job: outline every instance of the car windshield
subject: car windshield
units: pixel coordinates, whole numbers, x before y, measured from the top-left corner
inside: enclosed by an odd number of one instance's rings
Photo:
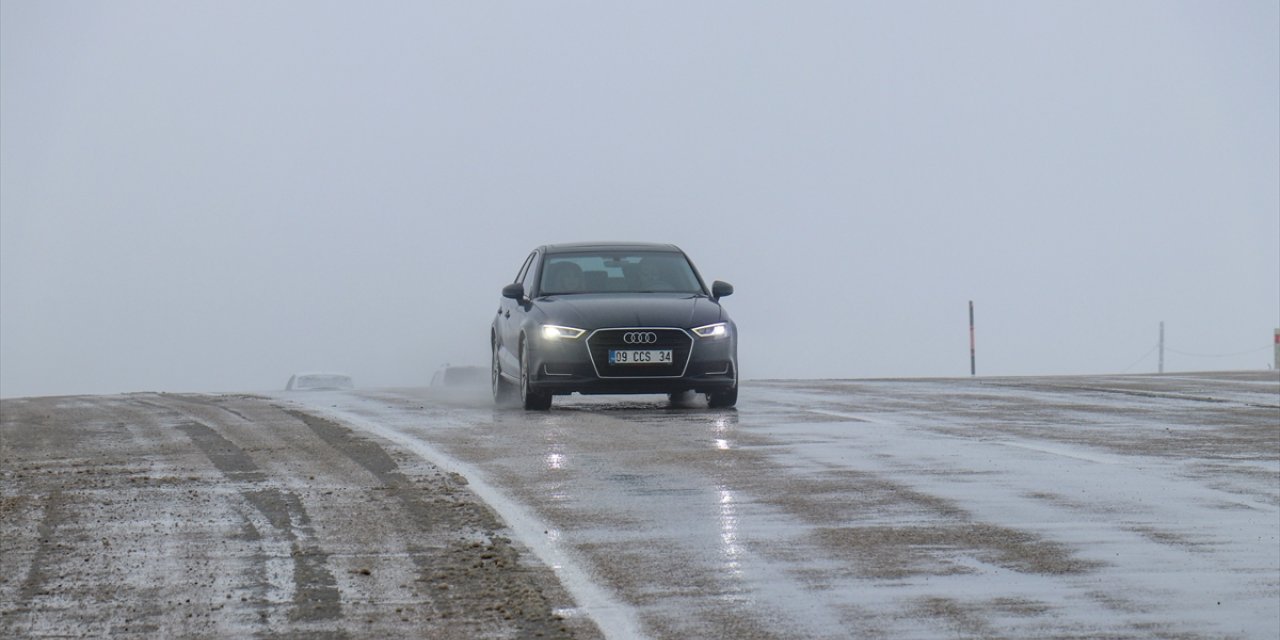
[[[547,255],[541,274],[540,291],[542,295],[590,293],[641,293],[664,292],[695,294],[705,293],[690,263],[681,252],[585,252],[580,253],[559,253]]]

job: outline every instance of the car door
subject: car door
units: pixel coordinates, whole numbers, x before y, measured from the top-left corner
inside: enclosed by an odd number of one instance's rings
[[[519,363],[518,344],[520,328],[526,312],[526,306],[520,301],[502,297],[495,324],[498,328],[498,354],[504,371],[513,376],[519,371]],[[537,262],[538,252],[534,251],[527,257],[513,282],[522,284],[526,300],[530,297],[532,290],[534,266]]]

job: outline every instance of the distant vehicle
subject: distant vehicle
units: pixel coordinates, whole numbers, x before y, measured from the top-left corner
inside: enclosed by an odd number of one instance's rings
[[[549,409],[554,395],[667,393],[673,400],[688,391],[704,393],[711,407],[734,407],[738,392],[737,328],[719,301],[734,292],[730,284],[716,280],[709,288],[684,252],[674,245],[598,243],[539,246],[526,258],[513,283],[504,287],[497,316],[492,325],[490,380],[495,401],[501,403],[518,398],[525,409]]]
[[[346,374],[334,373],[299,373],[291,376],[286,386],[286,390],[338,390],[354,388],[352,378]]]
[[[453,366],[446,364],[434,373],[430,385],[434,387],[461,387],[466,386],[473,387],[478,386],[482,388],[488,383],[489,371],[483,367],[475,366]]]

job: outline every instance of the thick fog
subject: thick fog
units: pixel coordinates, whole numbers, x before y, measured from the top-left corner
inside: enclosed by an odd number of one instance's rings
[[[1275,2],[538,2],[52,2],[3,0],[0,17],[0,396],[141,391],[247,391],[281,388],[293,371],[349,372],[359,386],[423,386],[442,363],[488,365],[488,328],[502,288],[538,244],[588,240],[663,241],[683,246],[707,278],[731,281],[738,292],[724,301],[739,324],[744,377],[969,376],[968,302],[976,303],[978,375],[1155,372],[1159,326],[1165,322],[1165,371],[1267,368],[1280,316],[1280,10]]]

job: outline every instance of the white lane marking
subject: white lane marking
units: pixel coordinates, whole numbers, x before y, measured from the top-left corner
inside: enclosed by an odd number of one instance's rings
[[[1101,454],[1084,452],[1062,448],[1005,441],[996,441],[995,444],[1066,457],[1101,464],[1121,464],[1120,460],[1112,456]]]
[[[883,421],[856,414],[820,409],[805,409],[806,412],[811,413],[836,417],[862,422],[877,424],[888,424]]]
[[[329,407],[302,405],[308,410],[382,437],[403,447],[444,470],[458,473],[467,479],[469,488],[498,514],[519,540],[529,548],[546,565],[552,569],[586,616],[595,621],[606,638],[644,638],[635,610],[614,598],[605,588],[592,581],[588,572],[579,565],[571,553],[555,541],[559,536],[548,536],[545,532],[552,531],[551,527],[487,482],[477,468],[453,458],[420,439],[350,412]]]

